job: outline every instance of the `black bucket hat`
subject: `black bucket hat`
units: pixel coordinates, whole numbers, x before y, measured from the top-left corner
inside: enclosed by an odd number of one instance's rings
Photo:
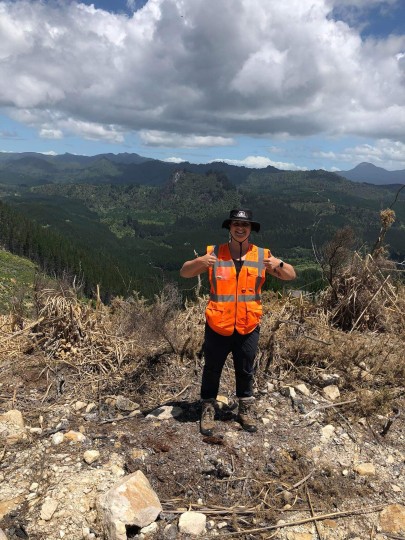
[[[252,211],[248,209],[232,209],[230,212],[229,219],[224,220],[222,224],[222,228],[229,229],[232,221],[246,221],[250,223],[253,231],[258,232],[260,231],[260,223],[253,221],[252,217]]]

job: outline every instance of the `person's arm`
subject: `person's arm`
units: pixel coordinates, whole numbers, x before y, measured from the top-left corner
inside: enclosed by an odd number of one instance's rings
[[[293,266],[270,254],[270,257],[264,258],[264,264],[266,268],[266,272],[282,280],[291,280],[295,279],[296,275],[295,271]]]
[[[184,278],[190,278],[195,277],[208,270],[208,268],[213,266],[217,259],[215,255],[206,253],[207,254],[185,262],[182,267],[180,271],[180,276]]]

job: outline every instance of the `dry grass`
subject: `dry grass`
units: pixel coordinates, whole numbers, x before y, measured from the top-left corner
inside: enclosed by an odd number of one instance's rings
[[[36,296],[37,320],[24,320],[17,328],[12,315],[0,318],[0,368],[4,375],[11,365],[14,372],[22,371],[33,362],[49,372],[49,377],[59,379],[61,372],[78,397],[83,394],[115,393],[129,385],[131,393],[154,396],[150,401],[164,401],[181,393],[184,388],[199,381],[202,364],[202,348],[205,320],[204,314],[207,298],[200,298],[182,307],[179,293],[174,286],[168,286],[150,304],[138,294],[127,300],[117,298],[107,307],[98,300],[93,304],[79,299],[75,291],[64,287],[43,289]],[[405,348],[405,288],[392,279],[386,259],[368,257],[363,258],[354,253],[350,265],[335,278],[334,288],[330,287],[318,302],[305,298],[279,297],[271,293],[264,294],[265,312],[262,323],[259,353],[257,359],[257,383],[260,388],[268,379],[281,386],[301,381],[322,392],[322,373],[338,374],[340,391],[346,393],[345,399],[355,399],[356,403],[350,406],[353,414],[365,415],[383,412],[393,408],[405,385],[405,365],[403,355]],[[231,394],[233,389],[232,373],[224,373],[224,380]]]

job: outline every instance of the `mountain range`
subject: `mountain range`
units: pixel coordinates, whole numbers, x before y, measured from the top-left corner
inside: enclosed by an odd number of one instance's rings
[[[132,153],[77,156],[70,154],[51,156],[29,152],[22,154],[0,154],[0,245],[13,253],[30,258],[50,275],[63,276],[67,274],[83,278],[85,294],[92,296],[99,285],[104,299],[116,295],[128,295],[134,290],[150,297],[158,293],[163,283],[178,282],[190,295],[190,285],[182,283],[178,271],[184,261],[204,252],[208,243],[226,240],[227,235],[220,225],[231,209],[240,206],[253,209],[255,218],[262,225],[255,241],[296,266],[298,277],[293,286],[309,291],[322,287],[321,273],[314,254],[340,230],[349,227],[353,230],[355,247],[364,251],[371,248],[380,234],[380,213],[382,209],[393,208],[397,216],[385,239],[390,258],[400,263],[405,257],[405,191],[396,183],[382,185],[346,179],[342,174],[322,170],[304,171],[286,171],[271,167],[255,169],[214,162],[206,164],[172,163],[149,159]],[[390,175],[380,168],[382,182],[387,182]],[[379,169],[369,164],[362,164],[363,171]],[[268,283],[273,288],[283,286],[278,283]]]
[[[215,162],[204,164],[194,164],[187,162],[173,163],[142,157],[135,153],[105,154],[100,154],[93,156],[83,156],[70,154],[56,155],[48,155],[30,152],[24,153],[0,153],[0,184],[17,185],[24,184],[28,186],[39,185],[50,183],[127,184],[162,185],[167,181],[176,170],[184,170],[197,174],[207,174],[213,170],[225,173],[234,185],[238,185],[244,182],[254,169],[236,166],[221,162]],[[280,172],[277,168],[270,166],[260,171],[269,172]]]
[[[50,183],[93,183],[162,185],[177,170],[185,170],[197,174],[206,174],[213,170],[224,173],[234,185],[243,184],[252,172],[259,171],[266,173],[278,173],[283,171],[272,166],[262,169],[254,169],[241,166],[237,166],[217,161],[204,164],[194,164],[187,162],[171,163],[141,156],[135,153],[122,153],[116,154],[108,153],[91,156],[69,154],[51,155],[32,152],[14,153],[0,152],[0,183],[7,184],[19,184],[34,185]],[[337,171],[335,174],[355,182],[362,182],[379,185],[405,184],[405,170],[389,171],[364,161],[351,170],[343,171]]]

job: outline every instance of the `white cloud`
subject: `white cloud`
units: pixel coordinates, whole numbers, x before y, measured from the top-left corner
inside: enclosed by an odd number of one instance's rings
[[[230,146],[234,144],[234,140],[231,138],[208,136],[197,136],[192,134],[188,135],[181,135],[174,133],[170,133],[159,131],[141,131],[140,136],[143,144],[150,146],[191,148],[196,147]]]
[[[264,136],[286,134],[291,137],[322,133],[359,135],[405,142],[405,36],[392,36],[384,40],[362,40],[357,30],[329,17],[337,0],[269,2],[265,0],[221,0],[220,10],[216,0],[150,0],[130,18],[74,2],[44,2],[17,0],[13,2],[0,1],[0,81],[0,106],[13,116],[38,129],[42,134],[75,135],[114,142],[123,141],[127,132],[139,132],[145,145],[172,147],[224,146],[233,145],[237,135]],[[366,7],[366,0],[345,0],[345,5]],[[387,6],[395,0],[372,2]]]
[[[280,162],[276,162],[265,157],[261,156],[248,156],[245,158],[240,160],[232,159],[217,159],[213,161],[220,162],[224,162],[233,165],[240,166],[244,166],[250,168],[264,168],[268,166],[272,166],[280,169],[291,170],[307,170],[307,168],[298,166],[293,163]]]
[[[342,152],[315,152],[314,156],[320,158],[324,158],[332,161],[353,163],[366,162],[391,170],[398,170],[405,169],[405,144],[400,141],[394,141],[386,139],[377,140],[375,144],[365,144],[357,145],[353,147],[344,149]]]
[[[163,160],[163,161],[171,163],[180,163],[185,162],[185,160],[181,158],[175,157],[170,157]]]

